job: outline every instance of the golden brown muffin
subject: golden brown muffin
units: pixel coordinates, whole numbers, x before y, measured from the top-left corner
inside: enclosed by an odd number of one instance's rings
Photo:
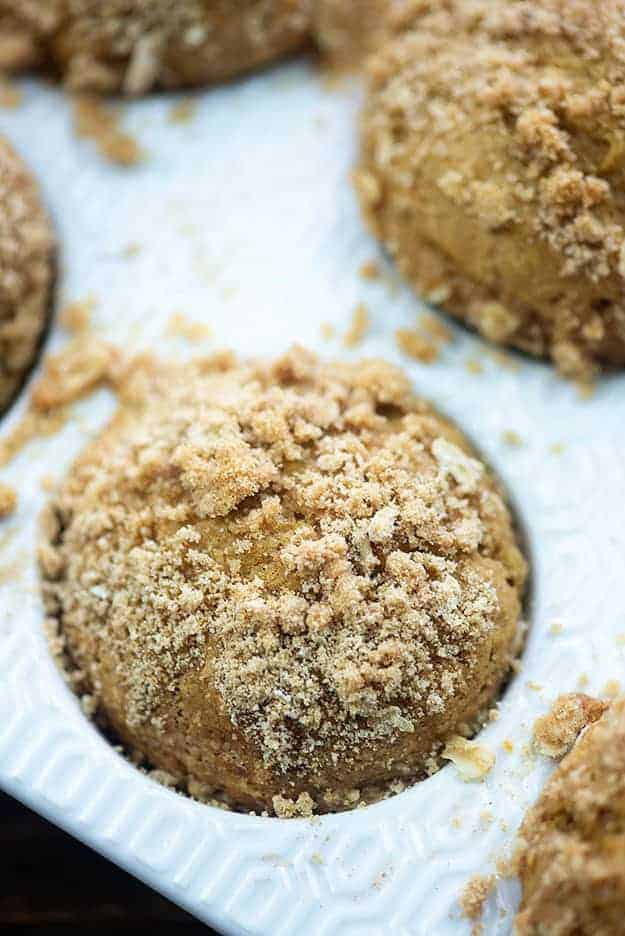
[[[588,378],[601,364],[625,365],[625,201],[625,3],[621,0],[509,0],[441,0],[438,11],[415,16],[411,30],[391,42],[369,63],[370,89],[362,123],[362,156],[356,182],[370,227],[419,291],[469,323],[491,340],[551,358],[564,374]]]
[[[41,554],[47,605],[110,726],[158,767],[225,791],[235,803],[284,811],[284,797],[330,809],[357,802],[362,788],[431,771],[446,736],[468,731],[494,699],[521,641],[519,622],[525,568],[509,515],[494,481],[458,431],[412,394],[405,374],[379,361],[327,364],[298,348],[273,363],[242,363],[226,356],[187,365],[144,365],[134,371],[112,424],[78,459],[46,516],[46,541]]]
[[[0,0],[0,65],[6,68],[47,67],[59,72],[71,90],[141,94],[153,89],[201,85],[230,78],[292,52],[304,43],[309,29],[311,0],[133,0],[31,0],[16,12],[13,0]]]
[[[20,159],[6,141],[0,139],[0,411],[6,407],[14,395],[33,361],[47,316],[53,277],[53,235],[50,222],[41,202],[38,189],[32,177]]]
[[[548,782],[537,804],[528,814],[521,829],[521,844],[517,862],[523,890],[520,912],[515,921],[517,936],[620,936],[624,930],[625,892],[625,698],[613,702],[601,719],[589,727]]]

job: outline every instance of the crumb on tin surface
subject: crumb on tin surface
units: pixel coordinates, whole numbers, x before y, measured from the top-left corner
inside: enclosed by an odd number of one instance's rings
[[[17,505],[17,494],[14,488],[0,481],[0,520],[10,516],[15,512]]]
[[[572,747],[581,731],[588,725],[599,719],[609,704],[580,693],[568,693],[558,697],[549,712],[535,721],[533,729],[533,742],[536,752],[555,759],[563,757]]]

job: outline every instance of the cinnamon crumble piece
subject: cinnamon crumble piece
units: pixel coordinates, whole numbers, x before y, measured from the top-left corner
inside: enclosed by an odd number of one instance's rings
[[[558,697],[549,713],[535,720],[533,731],[533,741],[535,749],[541,754],[554,758],[561,758],[571,749],[581,731],[588,725],[598,720],[607,708],[609,704],[580,693],[570,693]]]

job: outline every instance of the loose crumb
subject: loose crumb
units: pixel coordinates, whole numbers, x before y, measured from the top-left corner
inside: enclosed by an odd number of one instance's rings
[[[420,327],[434,340],[442,344],[446,344],[451,343],[454,339],[454,334],[451,328],[444,324],[440,318],[429,312],[424,312],[421,316],[419,322]]]
[[[17,505],[17,495],[14,488],[0,481],[0,520],[10,516],[15,512]]]
[[[613,699],[621,694],[621,682],[617,679],[610,679],[605,685],[602,694],[608,698]]]
[[[484,368],[481,362],[474,358],[471,358],[466,361],[465,365],[466,369],[470,374],[475,375],[480,375],[484,372]]]
[[[521,447],[523,444],[523,440],[515,431],[511,430],[505,430],[502,434],[502,441],[507,445],[511,447]]]
[[[380,275],[380,269],[378,263],[373,259],[362,264],[359,271],[361,278],[371,281],[379,279]]]
[[[66,423],[70,415],[69,405],[103,385],[115,389],[129,363],[118,349],[108,343],[94,337],[87,331],[76,335],[62,351],[45,359],[42,374],[32,388],[28,407],[19,421],[0,441],[0,466],[5,465],[18,455],[27,444],[39,437],[49,437],[59,431]]]
[[[463,916],[468,920],[475,921],[479,919],[482,915],[485,903],[492,892],[496,883],[496,879],[494,875],[487,875],[475,874],[467,883],[460,896],[459,901]]]
[[[0,78],[0,107],[6,109],[14,109],[20,106],[23,100],[23,94],[21,90],[4,78]]]
[[[109,343],[88,334],[74,337],[62,351],[45,359],[43,373],[32,388],[31,395],[31,402],[34,408],[40,411],[57,410],[77,400],[103,384],[114,382],[122,361],[122,356],[119,350]]]
[[[561,634],[564,629],[564,623],[559,620],[555,620],[550,623],[549,629],[549,633],[555,636]]]
[[[62,328],[71,333],[76,334],[83,333],[90,329],[91,321],[91,316],[97,302],[95,296],[90,295],[83,300],[78,300],[70,303],[63,308],[59,317],[59,322]]]
[[[571,693],[559,696],[554,703],[550,712],[535,721],[533,731],[533,744],[536,751],[545,756],[558,759],[564,756],[572,747],[581,731],[589,724],[598,720],[609,704],[580,693]]]
[[[595,381],[580,380],[576,382],[577,391],[579,399],[584,401],[592,399],[596,392],[597,386]]]
[[[272,801],[274,810],[276,815],[281,818],[293,818],[298,817],[309,818],[313,816],[314,812],[314,802],[308,793],[302,793],[295,800],[279,795],[274,796]]]
[[[170,109],[168,119],[171,124],[188,124],[192,122],[196,115],[197,111],[197,99],[190,97],[181,100],[173,104]]]
[[[334,337],[335,333],[335,327],[331,323],[327,322],[322,322],[320,328],[320,333],[323,340],[330,340]]]
[[[370,317],[366,306],[361,303],[355,309],[352,317],[352,321],[343,341],[345,347],[353,348],[360,344],[366,336],[370,327]]]
[[[191,342],[202,341],[212,336],[212,329],[207,324],[191,320],[181,312],[176,312],[170,316],[167,327],[167,333],[172,336],[179,337]]]
[[[460,736],[455,736],[449,739],[442,753],[443,758],[452,761],[458,770],[461,777],[465,782],[480,781],[491,771],[496,759],[494,753],[487,747],[474,741],[470,741]]]
[[[4,466],[10,462],[22,451],[24,447],[36,438],[54,435],[66,424],[69,413],[63,409],[46,413],[42,413],[30,407],[18,422],[0,441],[0,466]]]
[[[100,99],[88,96],[77,96],[74,102],[74,127],[77,137],[93,139],[101,155],[111,163],[127,167],[135,165],[143,159],[144,155],[135,139],[120,129],[118,112],[105,105]]]
[[[396,344],[399,350],[408,356],[425,364],[430,364],[437,360],[439,356],[439,349],[437,345],[414,329],[398,329],[395,333]]]
[[[509,739],[505,739],[502,743],[502,747],[506,753],[512,753],[514,750],[514,743]]]

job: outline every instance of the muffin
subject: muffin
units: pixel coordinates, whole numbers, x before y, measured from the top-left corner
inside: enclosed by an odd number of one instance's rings
[[[35,357],[41,335],[46,322],[53,280],[53,250],[54,242],[51,224],[41,201],[39,190],[29,171],[8,143],[0,138],[0,411],[6,408],[21,384]]]
[[[58,73],[72,90],[105,93],[141,94],[156,88],[172,88],[201,85],[230,78],[292,52],[302,45],[308,35],[311,0],[129,0],[32,0],[17,12],[13,0],[0,0],[0,61],[5,68],[46,67]]]
[[[472,732],[495,699],[522,641],[521,605],[526,569],[511,518],[495,481],[458,430],[412,394],[406,375],[383,362],[325,363],[299,348],[271,363],[241,362],[228,355],[183,365],[148,362],[134,368],[123,389],[119,410],[108,428],[78,459],[46,513],[41,558],[46,605],[85,691],[115,734],[159,769],[225,794],[233,804],[260,810],[337,809],[356,804],[393,781],[421,777],[436,769],[445,738]]]
[[[516,936],[617,936],[623,932],[623,912],[625,905],[625,698],[620,698],[612,703],[600,720],[589,726],[548,782],[537,804],[528,814],[522,826],[517,864],[522,886],[521,908],[515,922]]]
[[[625,365],[624,239],[625,141],[625,2],[617,0],[597,4],[588,0],[447,0],[435,12],[415,13],[409,30],[385,46],[370,62],[368,97],[363,116],[361,157],[356,181],[366,219],[399,268],[422,295],[472,325],[488,340],[551,359],[562,373],[585,380],[603,365]]]

